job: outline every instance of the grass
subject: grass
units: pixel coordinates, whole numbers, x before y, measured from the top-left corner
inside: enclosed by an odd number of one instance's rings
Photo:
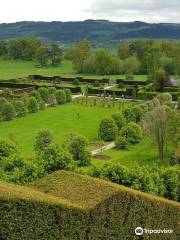
[[[25,117],[21,118],[17,118],[12,121],[8,122],[0,122],[0,136],[2,137],[9,138],[17,143],[25,156],[31,155],[33,151],[33,146],[37,132],[43,129],[49,129],[53,134],[55,136],[58,143],[62,144],[67,133],[72,132],[86,136],[90,141],[96,141],[97,137],[98,127],[101,120],[105,117],[111,116],[112,113],[117,112],[117,109],[108,109],[87,107],[79,106],[71,104],[60,106],[47,108],[43,111],[38,112],[33,114],[29,114]],[[80,113],[80,117],[78,120],[77,113]]]
[[[29,75],[36,74],[41,75],[52,76],[56,76],[61,75],[59,76],[74,77],[79,76],[83,77],[92,78],[102,79],[102,76],[96,75],[88,74],[77,74],[74,70],[72,64],[72,62],[67,60],[63,60],[60,66],[56,67],[49,66],[41,68],[36,67],[34,62],[30,61],[12,60],[5,60],[1,58],[0,61],[0,79],[21,78],[26,77]],[[111,75],[109,76],[103,76],[104,77],[109,77],[112,79],[123,78],[124,80],[125,76],[123,75]],[[146,80],[146,75],[135,75],[135,80]]]
[[[102,154],[110,157],[112,159],[108,160],[99,160],[94,158],[92,159],[92,163],[96,166],[100,166],[106,163],[111,163],[123,165],[129,167],[129,168],[139,166],[150,165],[152,166],[153,164],[158,165],[164,165],[168,164],[166,159],[164,162],[163,162],[159,160],[157,148],[149,141],[145,138],[140,144],[134,145],[129,146],[128,150],[121,150],[113,149],[103,153]]]

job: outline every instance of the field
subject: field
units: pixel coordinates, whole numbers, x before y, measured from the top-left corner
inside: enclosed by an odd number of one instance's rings
[[[4,79],[15,78],[27,77],[29,75],[35,74],[51,76],[58,76],[58,75],[70,77],[81,76],[81,77],[96,78],[100,79],[103,77],[97,75],[77,74],[73,69],[72,62],[67,60],[64,60],[59,67],[52,67],[52,66],[40,68],[36,67],[34,62],[29,61],[11,60],[6,60],[0,59],[0,80]],[[112,75],[108,76],[102,76],[105,77],[109,77],[112,79],[120,78],[124,78],[124,75]],[[137,80],[146,80],[146,76],[144,75],[136,75],[135,78]]]
[[[3,137],[10,138],[16,142],[22,150],[26,156],[32,154],[33,146],[37,132],[43,129],[47,129],[51,130],[56,139],[61,145],[67,133],[72,132],[84,135],[91,141],[96,141],[97,139],[98,126],[102,118],[110,116],[113,112],[117,112],[117,109],[109,109],[86,107],[78,106],[69,104],[71,105],[58,106],[56,107],[50,107],[44,110],[34,114],[29,114],[25,117],[21,118],[17,118],[10,122],[4,122],[0,123],[0,136]],[[76,117],[78,112],[80,114],[80,118]]]

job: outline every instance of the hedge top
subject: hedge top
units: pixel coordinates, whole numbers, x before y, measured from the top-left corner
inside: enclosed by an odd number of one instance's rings
[[[138,191],[116,184],[103,180],[86,176],[71,172],[63,171],[58,171],[52,174],[51,174],[44,178],[34,181],[31,185],[32,188],[36,189],[54,196],[63,198],[67,199],[71,201],[77,205],[78,204],[83,208],[92,208],[99,204],[105,200],[111,197],[115,194],[119,194],[124,193],[132,195],[134,197],[146,199],[148,201],[161,203],[166,205],[170,205],[176,207],[180,209],[180,203],[162,198],[149,194]]]
[[[78,208],[82,210],[89,210],[93,208],[110,198],[114,195],[121,194],[125,194],[130,195],[134,198],[139,199],[143,199],[153,204],[154,203],[158,205],[161,204],[165,205],[168,207],[176,208],[179,213],[180,211],[180,203],[168,200],[148,194],[133,190],[126,187],[102,180],[94,178],[81,175],[71,172],[62,171],[58,171],[43,178],[35,181],[28,186],[21,186],[5,183],[0,183],[0,200],[18,200],[33,201],[41,203],[41,202],[46,203],[52,205],[61,205],[62,207],[73,208]]]

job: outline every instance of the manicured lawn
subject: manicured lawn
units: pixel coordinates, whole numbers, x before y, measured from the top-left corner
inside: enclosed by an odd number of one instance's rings
[[[55,107],[50,107],[44,110],[33,114],[29,114],[25,117],[21,118],[17,118],[12,121],[8,122],[0,122],[0,136],[3,137],[9,138],[17,142],[17,143],[25,155],[31,155],[33,150],[33,145],[37,132],[43,129],[47,129],[51,130],[57,141],[62,144],[65,137],[67,133],[72,132],[84,135],[91,141],[96,141],[97,137],[98,127],[101,120],[105,117],[111,116],[112,113],[119,111],[116,109],[108,109],[87,107],[79,106],[70,104],[70,105],[59,106]],[[78,112],[80,114],[80,118],[76,117]]]
[[[111,157],[111,159],[109,160],[102,160],[92,159],[92,163],[97,166],[101,166],[106,163],[116,163],[130,167],[148,165],[158,164],[159,165],[166,165],[168,161],[161,162],[158,158],[158,152],[156,148],[151,142],[147,140],[143,140],[142,142],[136,145],[131,145],[128,150],[119,150],[113,149],[103,153],[101,154]]]
[[[73,68],[72,63],[71,61],[65,60],[62,62],[60,66],[56,67],[52,67],[50,66],[41,68],[35,67],[35,63],[31,61],[10,60],[6,60],[0,59],[0,80],[4,79],[15,78],[25,77],[32,74],[36,74],[49,76],[62,75],[60,76],[74,77],[78,76],[90,78],[96,78],[101,79],[105,77],[109,77],[112,79],[123,78],[124,80],[124,75],[120,75],[102,76],[95,75],[81,74],[77,74]],[[135,78],[137,80],[146,80],[146,75],[136,75]]]

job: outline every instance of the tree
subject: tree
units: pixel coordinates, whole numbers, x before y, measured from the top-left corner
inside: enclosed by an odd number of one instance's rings
[[[26,106],[25,106],[24,102],[19,100],[20,101],[16,101],[15,104],[15,108],[17,116],[20,117],[25,116],[27,112]]]
[[[128,43],[123,43],[119,46],[118,50],[118,54],[117,52],[119,58],[123,60],[129,58],[131,54],[130,51],[130,47]]]
[[[7,53],[7,45],[5,41],[1,40],[0,41],[0,56],[6,55]]]
[[[47,47],[42,47],[38,48],[36,52],[35,59],[38,65],[42,66],[41,67],[46,65],[48,62],[49,56],[49,52]]]
[[[143,122],[143,127],[144,131],[148,137],[152,139],[158,147],[160,160],[164,160],[164,151],[165,147],[166,147],[171,135],[171,127],[172,129],[171,123],[172,119],[172,115],[167,111],[165,106],[160,104],[158,100],[156,100],[156,104],[155,105],[155,100],[152,104],[152,109],[145,113],[145,116]]]
[[[108,141],[112,141],[116,139],[118,132],[118,127],[116,125],[115,121],[111,118],[104,118],[101,122],[99,128],[99,130],[98,135],[101,140]]]
[[[52,65],[55,66],[59,65],[61,63],[63,56],[63,52],[59,45],[54,43],[51,45],[50,52],[50,56]]]
[[[78,166],[87,166],[90,164],[91,156],[90,151],[89,153],[88,146],[89,144],[87,139],[83,136],[73,134],[69,134],[67,137],[65,142],[64,145],[72,155],[74,160],[77,162]]]
[[[115,142],[116,148],[119,149],[126,149],[127,147],[128,142],[126,138],[122,136],[118,136]]]
[[[64,89],[66,96],[66,102],[71,102],[72,100],[71,90],[69,89]]]
[[[29,97],[28,106],[28,110],[30,113],[34,113],[38,111],[39,108],[38,103],[35,97]]]
[[[128,143],[130,143],[134,144],[139,143],[142,137],[141,128],[135,123],[131,123],[133,122],[129,123],[121,129],[120,133],[119,134],[120,136],[125,138]]]
[[[8,102],[4,104],[3,105],[1,110],[2,118],[3,120],[8,121],[12,120],[16,115],[15,109],[12,103]]]
[[[64,90],[57,90],[56,95],[57,103],[60,104],[65,104],[66,102],[66,94]]]
[[[44,148],[45,148],[52,143],[53,143],[54,139],[53,141],[53,137],[50,131],[48,130],[43,130],[39,132],[38,131],[38,135],[37,133],[35,144],[34,147],[35,151],[40,152],[44,150]]]
[[[110,52],[106,50],[98,50],[95,54],[95,70],[96,74],[103,75],[107,75],[111,74],[112,68],[112,56],[111,52]]]
[[[48,102],[49,94],[48,88],[44,87],[42,87],[38,89],[39,92],[42,100],[46,103]]]
[[[66,151],[60,148],[57,144],[53,142],[47,145],[43,149],[39,154],[37,157],[38,162],[41,167],[43,168],[45,173],[51,173],[55,171],[64,169],[69,170],[73,168],[73,160],[71,154],[70,154]]]
[[[120,113],[114,113],[113,115],[112,113],[112,118],[113,118],[117,126],[118,130],[118,132],[119,132],[121,128],[125,125],[126,121],[122,114]]]
[[[141,119],[143,115],[143,109],[139,106],[132,106],[134,107],[124,109],[123,111],[123,115],[127,122],[139,122]]]
[[[139,61],[136,57],[132,56],[133,57],[130,57],[124,60],[123,65],[123,70],[125,73],[128,72],[137,73],[139,71],[140,65]]]

